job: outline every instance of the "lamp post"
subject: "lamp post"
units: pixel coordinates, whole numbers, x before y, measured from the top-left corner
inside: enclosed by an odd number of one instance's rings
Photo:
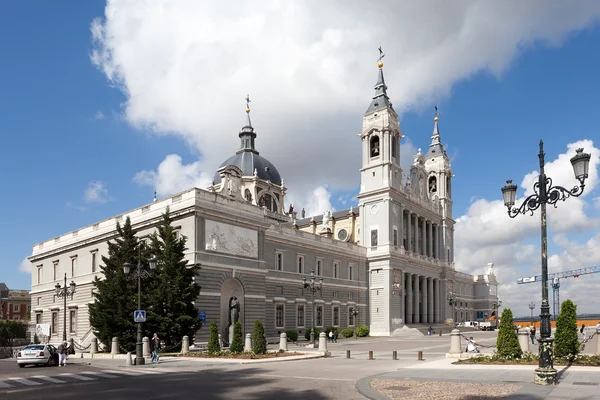
[[[530,302],[529,304],[529,308],[531,311],[531,317],[533,321],[533,310],[535,309],[535,305],[534,302]]]
[[[353,316],[354,326],[354,339],[357,340],[356,329],[357,323],[358,325],[357,317],[359,313],[359,312],[356,306],[350,308],[349,313]]]
[[[310,289],[312,294],[312,310],[311,314],[312,318],[310,340],[314,348],[315,340],[314,334],[315,318],[315,307],[314,302],[315,292],[322,290],[323,279],[321,276],[317,282],[315,278],[314,270],[311,270],[309,283],[306,277],[303,278],[303,287],[306,289]]]
[[[150,271],[146,270],[142,270],[141,257],[141,243],[138,247],[138,256],[137,271],[134,271],[130,276],[131,264],[126,261],[123,265],[123,271],[126,276],[132,280],[137,279],[138,287],[138,310],[141,310],[141,279],[150,277],[156,266],[156,259],[153,255],[148,261]],[[138,321],[137,333],[136,352],[135,365],[145,365],[145,360],[143,356],[142,327],[142,323]]]
[[[452,306],[452,315],[455,325],[457,324],[455,312],[455,306],[458,299],[458,297],[454,292],[450,292],[449,294],[448,292],[447,299],[448,301],[450,306]]]
[[[67,313],[66,311],[67,307],[67,297],[72,297],[76,289],[76,285],[73,280],[68,287],[67,284],[67,275],[65,272],[64,279],[64,284],[63,288],[58,282],[55,286],[57,298],[64,298],[63,317],[63,342],[67,341],[66,327]]]
[[[496,327],[498,327],[499,313],[499,309],[502,305],[502,301],[500,300],[498,300],[493,302],[493,308],[495,313],[495,317]]]
[[[581,185],[574,187],[570,190],[560,186],[553,186],[551,178],[547,177],[544,170],[544,160],[543,141],[540,140],[538,157],[540,170],[538,180],[533,186],[534,194],[527,197],[519,207],[515,207],[517,186],[509,179],[502,189],[504,203],[508,210],[508,215],[513,219],[519,214],[530,212],[532,216],[535,210],[541,208],[541,254],[542,284],[541,323],[539,345],[540,356],[539,366],[535,371],[535,377],[534,382],[541,385],[556,384],[557,372],[553,367],[552,353],[553,341],[551,337],[550,317],[548,295],[547,235],[547,228],[546,205],[550,204],[556,207],[559,200],[565,201],[569,197],[578,197],[584,192],[585,180],[588,176],[590,154],[583,153],[583,148],[576,149],[576,155],[570,159],[574,172],[575,177]]]

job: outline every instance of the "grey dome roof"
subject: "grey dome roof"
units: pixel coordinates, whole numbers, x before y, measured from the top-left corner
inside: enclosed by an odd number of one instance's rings
[[[267,180],[276,185],[281,185],[281,178],[279,172],[271,162],[254,152],[250,151],[243,151],[236,154],[225,161],[219,166],[219,169],[231,165],[240,168],[244,176],[253,176],[256,168],[258,178],[266,181]],[[221,182],[221,178],[218,172],[214,175],[214,183],[217,184]]]

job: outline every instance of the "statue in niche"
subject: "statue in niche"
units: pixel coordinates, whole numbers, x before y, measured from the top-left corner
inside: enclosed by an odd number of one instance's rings
[[[332,215],[330,210],[326,210],[323,214],[323,227],[322,225],[323,230],[329,230],[330,228],[330,220]]]
[[[429,183],[429,193],[432,194],[437,192],[437,183],[435,177],[431,177]]]
[[[252,202],[252,194],[250,190],[249,189],[245,189],[245,198],[248,202]]]
[[[230,345],[232,341],[234,333],[234,327],[235,323],[239,321],[240,308],[238,300],[235,295],[230,298],[229,303],[229,315],[228,336],[227,341]]]
[[[410,176],[408,176],[406,182],[405,187],[406,191],[410,193],[411,189],[411,180]]]
[[[425,177],[422,175],[420,175],[419,178],[419,186],[420,196],[422,199],[426,199],[427,195],[425,191]]]
[[[305,216],[305,210],[306,209],[302,208],[301,212],[301,216],[304,220]]]
[[[371,149],[370,150],[370,155],[371,157],[375,157],[379,156],[380,151],[379,148],[379,138],[378,136],[374,136],[371,140],[370,145]]]

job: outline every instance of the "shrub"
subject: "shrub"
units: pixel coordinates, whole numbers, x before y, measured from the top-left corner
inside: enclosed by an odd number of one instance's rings
[[[267,351],[267,341],[265,335],[264,326],[260,320],[256,320],[254,326],[252,344],[252,351],[256,354],[265,354]]]
[[[220,353],[221,349],[218,336],[218,327],[217,325],[214,321],[210,323],[210,332],[209,341],[207,347],[207,352],[210,354],[216,354]]]
[[[287,330],[285,331],[288,341],[295,342],[297,342],[298,338],[298,331],[294,330]]]
[[[356,329],[357,338],[358,337],[364,337],[369,336],[370,330],[368,326],[366,325],[359,325]]]
[[[238,354],[244,352],[243,333],[241,324],[238,320],[234,325],[234,329],[233,338],[230,347],[230,352],[234,354]]]
[[[307,329],[305,333],[305,338],[306,340],[310,340],[310,335],[311,329]],[[318,328],[314,328],[315,334],[315,339],[318,340],[320,332],[320,329]]]
[[[341,333],[344,338],[349,338],[353,336],[354,334],[354,330],[351,328],[346,328],[342,330]]]
[[[510,308],[505,308],[503,311],[496,344],[496,352],[499,356],[507,358],[519,358],[522,356],[522,352],[514,325],[512,311]]]
[[[580,345],[578,340],[577,321],[576,311],[577,307],[572,301],[568,299],[562,303],[560,311],[556,322],[555,343],[554,356],[558,358],[565,358],[571,360],[573,360],[580,351]]]

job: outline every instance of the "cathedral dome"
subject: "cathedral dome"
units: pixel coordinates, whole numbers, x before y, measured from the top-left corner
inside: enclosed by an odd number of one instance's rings
[[[225,161],[220,165],[219,169],[230,165],[239,167],[245,177],[254,175],[255,170],[259,179],[270,182],[277,185],[281,185],[282,181],[279,172],[272,163],[257,153],[252,151],[242,151],[237,153]],[[214,177],[214,183],[217,184],[221,182],[220,174],[217,172]]]

